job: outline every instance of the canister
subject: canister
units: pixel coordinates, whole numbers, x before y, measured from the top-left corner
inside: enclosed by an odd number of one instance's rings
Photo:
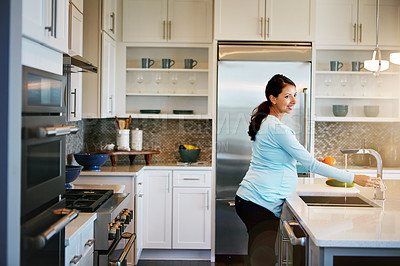
[[[135,128],[137,129],[131,130],[131,146],[130,146],[132,150],[141,151],[142,149],[143,131],[138,128]]]
[[[118,130],[117,141],[117,149],[120,150],[130,151],[130,145],[129,140],[130,130],[128,129],[120,129]]]

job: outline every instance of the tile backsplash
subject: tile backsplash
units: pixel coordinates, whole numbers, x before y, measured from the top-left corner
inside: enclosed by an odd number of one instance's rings
[[[340,123],[336,122],[316,122],[315,127],[315,136],[314,153],[316,158],[322,158],[326,156],[331,156],[335,158],[339,167],[344,167],[344,155],[339,151],[342,149],[361,148],[363,140],[365,141],[365,148],[371,148],[377,150],[382,155],[389,145],[397,148],[400,141],[400,123],[391,123],[387,122],[377,123],[347,122]],[[360,155],[349,155],[349,164],[356,164],[355,157]],[[384,162],[385,167],[385,158],[383,158]]]
[[[177,151],[180,144],[190,144],[201,148],[201,152],[199,157],[199,161],[204,161],[211,162],[212,144],[212,124],[211,120],[155,119],[133,119],[131,124],[130,129],[138,128],[143,131],[143,150],[159,150],[160,154],[152,155],[152,162],[157,162],[174,163],[178,161],[174,156],[174,152]],[[79,152],[88,152],[100,150],[104,146],[108,144],[116,144],[117,134],[117,125],[115,118],[109,119],[86,119],[76,122],[69,123],[77,125],[82,129],[75,135],[67,136],[67,151],[68,163],[71,163],[71,154]],[[118,164],[129,164],[129,160],[128,156],[118,156]],[[135,163],[144,163],[144,155],[138,155],[135,159]],[[108,159],[106,165],[112,165]]]

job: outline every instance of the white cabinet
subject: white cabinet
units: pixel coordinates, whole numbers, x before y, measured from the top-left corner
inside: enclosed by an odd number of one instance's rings
[[[82,9],[78,9],[77,5],[71,2],[69,6],[69,45],[68,50],[69,48],[69,55],[74,56],[72,55],[76,55],[83,56],[83,2],[81,7]]]
[[[116,43],[107,33],[101,33],[102,37],[102,42],[101,75],[101,118],[114,117],[115,115],[115,91],[116,57]]]
[[[212,0],[123,0],[123,42],[186,42],[209,43],[212,41]]]
[[[210,249],[211,245],[211,195],[210,191],[211,175],[211,171],[179,170],[167,171],[145,170],[144,179],[144,219],[143,223],[144,239],[143,247],[148,248],[179,249]]]
[[[66,227],[66,238],[65,261],[65,266],[69,265],[92,266],[94,262],[93,258],[94,246],[95,239],[94,238],[94,214],[78,214],[81,216],[89,216],[87,218],[83,219],[79,216]],[[93,217],[89,217],[91,215]]]
[[[22,32],[24,36],[60,52],[68,53],[68,16],[69,4],[68,0],[23,0],[22,5]]]
[[[68,121],[78,121],[82,119],[82,72],[77,72],[75,73],[71,73],[70,86],[71,90],[68,96],[69,97],[68,102],[69,107],[68,110]]]
[[[281,41],[311,41],[313,36],[312,25],[314,16],[313,7],[313,0],[215,0],[215,38],[219,40],[258,40]]]
[[[116,31],[117,11],[117,0],[103,0],[102,3],[102,30],[106,32],[112,39],[116,40]]]
[[[144,211],[143,199],[144,191],[143,187],[144,175],[142,171],[136,178],[135,183],[136,186],[135,191],[135,227],[136,239],[135,243],[136,251],[136,264],[138,264],[139,259],[141,255],[143,248],[143,209]]]
[[[317,0],[316,25],[316,41],[317,45],[341,45],[376,46],[376,0]],[[400,2],[396,0],[380,0],[380,6],[379,29],[379,46],[400,46]]]
[[[162,171],[150,170],[144,172],[144,196],[143,194],[144,201],[143,224],[143,248],[162,248],[167,249],[171,248],[172,203],[172,171]]]
[[[210,119],[212,111],[211,105],[212,71],[212,49],[210,45],[204,44],[199,45],[189,44],[184,47],[158,47],[126,46],[126,74],[125,113],[135,118],[169,118],[178,119],[182,118],[189,119]],[[156,62],[151,68],[141,68],[141,58],[146,58],[147,56]],[[162,68],[162,58],[169,58],[175,60],[175,65],[169,69]],[[192,69],[184,69],[184,59],[193,59],[197,61],[197,65]],[[193,114],[175,114],[180,110],[191,110]],[[146,114],[147,110],[158,110],[158,113]]]

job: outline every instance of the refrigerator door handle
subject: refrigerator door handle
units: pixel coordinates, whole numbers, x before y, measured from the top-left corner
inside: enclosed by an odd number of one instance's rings
[[[235,207],[235,202],[233,201],[228,201],[229,207]]]

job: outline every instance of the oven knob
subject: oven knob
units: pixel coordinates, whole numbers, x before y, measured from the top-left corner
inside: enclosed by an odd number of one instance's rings
[[[108,232],[108,238],[109,240],[113,240],[116,239],[117,232],[116,228],[113,227],[109,229]]]

